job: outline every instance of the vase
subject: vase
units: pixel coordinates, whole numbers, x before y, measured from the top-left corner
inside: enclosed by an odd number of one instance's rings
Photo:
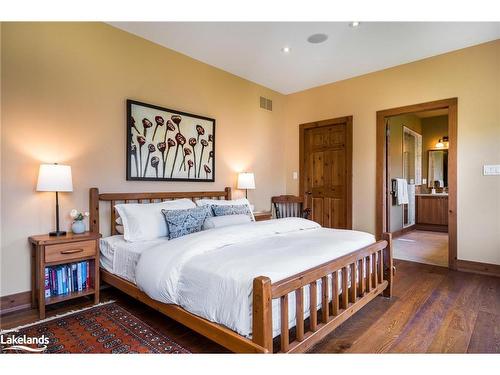
[[[76,234],[80,234],[85,232],[85,225],[83,221],[81,220],[77,221],[74,221],[72,224],[72,232]]]

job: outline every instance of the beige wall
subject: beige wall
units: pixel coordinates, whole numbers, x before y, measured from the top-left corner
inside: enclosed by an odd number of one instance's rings
[[[458,96],[458,257],[461,259],[500,264],[500,176],[482,176],[482,164],[500,162],[500,40],[492,42],[331,84],[290,95],[286,98],[286,118],[287,192],[298,193],[298,181],[292,179],[292,172],[298,170],[298,124],[341,116],[353,115],[353,228],[374,232],[375,227],[376,128],[376,111],[385,109]]]
[[[2,33],[2,108],[3,124],[1,136],[2,148],[2,203],[1,296],[30,289],[28,235],[48,232],[54,225],[54,194],[34,192],[39,164],[43,162],[58,162],[72,165],[74,192],[61,195],[62,228],[69,229],[68,213],[71,208],[86,209],[88,205],[88,187],[97,186],[103,191],[151,191],[214,190],[235,185],[237,171],[246,170],[255,172],[257,189],[249,192],[249,198],[259,210],[270,209],[270,196],[283,193],[285,188],[283,143],[280,139],[283,129],[284,97],[280,94],[105,24],[73,23],[4,23]],[[125,101],[127,97],[213,118],[217,120],[216,183],[125,182]],[[259,95],[273,99],[273,113],[259,108]]]
[[[428,151],[434,149],[437,142],[444,136],[448,136],[448,115],[440,116],[422,118],[422,146],[423,150],[422,157],[422,176],[427,179],[428,177]]]
[[[391,179],[403,177],[403,126],[404,126],[420,134],[422,133],[421,121],[419,117],[410,114],[391,117],[388,119],[389,123],[390,137],[390,148],[389,152],[390,158],[390,177]],[[390,211],[390,231],[394,232],[403,228],[403,206],[399,205],[391,204]]]

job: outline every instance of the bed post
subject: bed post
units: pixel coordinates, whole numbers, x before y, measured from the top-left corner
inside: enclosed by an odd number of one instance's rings
[[[386,247],[383,251],[383,256],[384,270],[383,279],[388,281],[388,286],[383,292],[383,296],[389,298],[392,296],[393,284],[393,278],[394,274],[393,269],[393,265],[392,242],[392,233],[382,233],[382,239],[387,241],[388,245]]]
[[[253,342],[267,349],[269,353],[273,353],[273,340],[272,317],[272,298],[271,281],[268,277],[261,276],[254,278],[253,285],[253,302],[252,325],[252,338]]]
[[[225,198],[226,200],[230,200],[232,199],[231,188],[232,187],[225,187],[225,191],[226,195]]]
[[[99,192],[98,188],[91,188],[89,191],[89,226],[90,232],[99,233]]]

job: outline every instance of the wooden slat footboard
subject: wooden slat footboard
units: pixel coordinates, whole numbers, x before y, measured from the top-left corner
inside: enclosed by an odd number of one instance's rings
[[[384,234],[382,240],[346,255],[272,284],[269,278],[261,276],[254,280],[253,301],[253,342],[273,353],[272,299],[280,299],[281,335],[279,352],[287,353],[302,352],[307,350],[359,310],[379,294],[390,297],[392,293],[393,264],[392,255],[392,243],[390,234]],[[290,292],[295,294],[295,305],[296,314],[295,335],[294,339],[290,341],[291,333],[288,316]],[[310,318],[306,319],[304,313],[304,295],[306,286],[309,286],[309,303]],[[321,284],[320,308],[317,312],[317,281]],[[341,273],[340,288],[339,287],[339,273]]]

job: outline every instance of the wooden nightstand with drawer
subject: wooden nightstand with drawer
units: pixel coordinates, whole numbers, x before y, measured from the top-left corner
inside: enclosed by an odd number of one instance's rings
[[[36,235],[29,238],[32,249],[31,271],[32,307],[36,306],[38,301],[39,315],[40,319],[45,319],[45,306],[79,297],[94,295],[94,303],[99,303],[99,250],[98,241],[101,234],[86,232],[82,234],[69,233],[63,236],[57,237],[46,235]]]

